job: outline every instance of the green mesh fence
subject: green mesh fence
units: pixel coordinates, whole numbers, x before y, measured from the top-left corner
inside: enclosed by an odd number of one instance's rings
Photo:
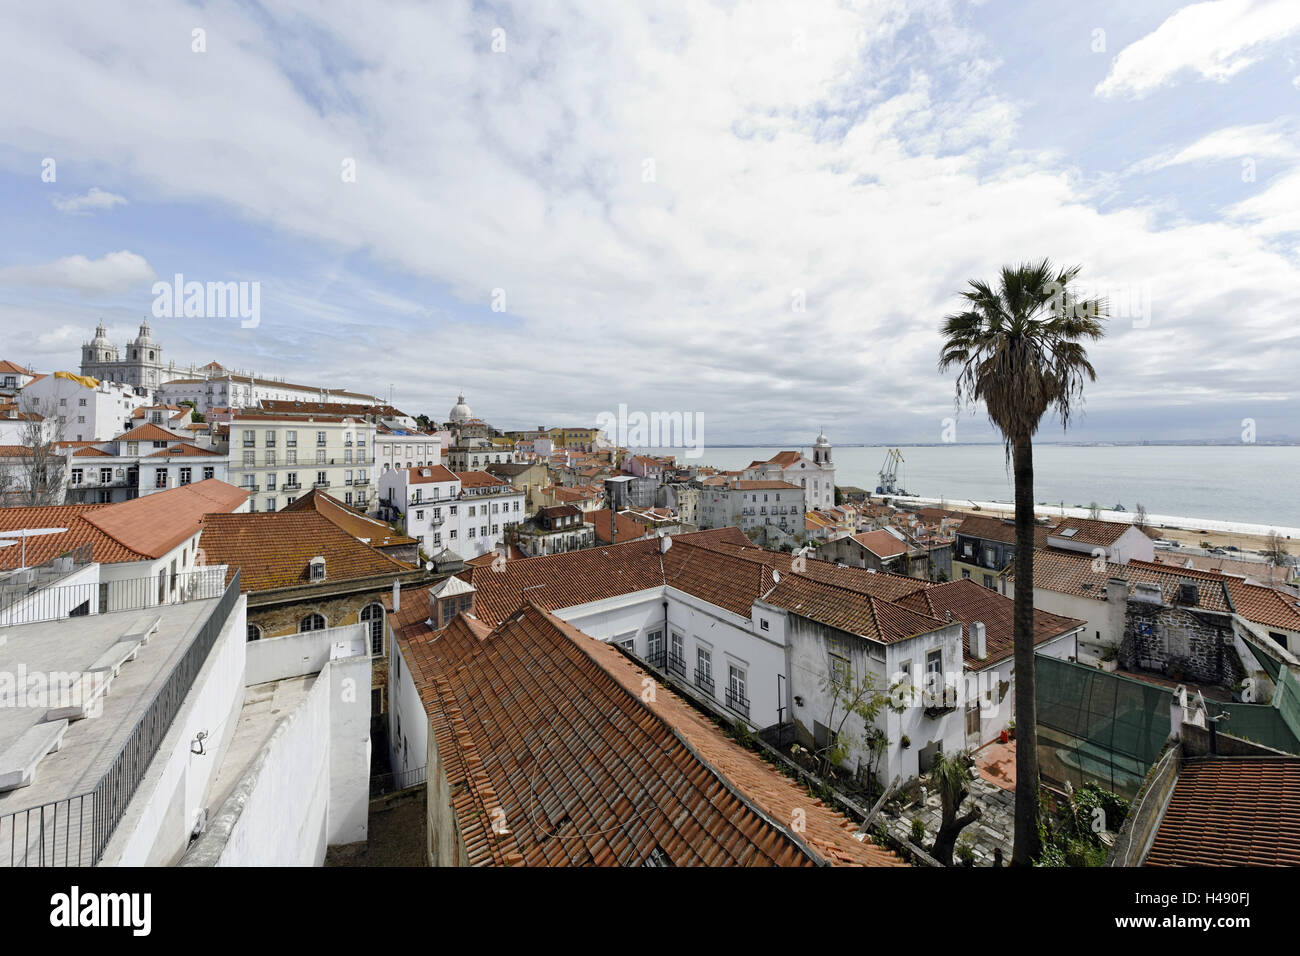
[[[1134,796],[1170,734],[1171,691],[1074,663],[1038,655],[1036,659],[1036,695],[1040,772],[1045,782],[1058,787],[1094,783],[1127,798]]]
[[[1220,731],[1229,735],[1246,739],[1273,749],[1300,755],[1300,687],[1288,669],[1279,669],[1271,704],[1219,703],[1212,702],[1208,704],[1211,715],[1225,712],[1230,716],[1219,724]]]

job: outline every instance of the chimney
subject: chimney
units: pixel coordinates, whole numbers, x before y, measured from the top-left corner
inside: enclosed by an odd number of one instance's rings
[[[400,602],[401,596],[400,587],[400,583],[396,578],[393,583],[392,594],[392,609],[394,613],[398,612],[400,609]]]
[[[970,647],[972,655],[979,660],[987,660],[986,633],[986,628],[983,622],[976,621],[971,624],[970,635]]]

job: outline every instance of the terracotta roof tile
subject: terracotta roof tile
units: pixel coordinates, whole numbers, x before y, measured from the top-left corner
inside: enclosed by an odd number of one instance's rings
[[[363,514],[324,492],[314,488],[280,510],[286,512],[313,510],[358,540],[375,548],[406,546],[417,543],[416,539],[397,533],[386,523]]]
[[[185,440],[185,436],[176,434],[151,423],[147,423],[134,427],[115,437],[114,441],[162,441],[177,442]]]
[[[816,850],[780,821],[782,810],[808,807],[809,834],[855,862],[897,864],[892,854],[853,840],[850,825],[819,807],[771,769],[747,759],[719,730],[691,721],[667,689],[656,688],[656,706],[648,705],[625,681],[639,678],[608,654],[611,650],[530,604],[489,634],[474,620],[461,615],[431,641],[427,630],[415,640],[405,630],[398,638],[425,705],[461,841],[470,865],[639,866],[656,856],[673,865],[805,866],[841,861],[838,854]]]
[[[326,559],[326,583],[390,575],[394,577],[410,570],[408,566],[363,543],[314,510],[211,515],[205,519],[201,544],[208,564],[227,564],[241,569],[241,589],[245,592],[262,591],[310,583],[309,561],[318,554]]]
[[[1300,779],[1300,758],[1209,757],[1184,761],[1145,861],[1147,866],[1300,866]]]

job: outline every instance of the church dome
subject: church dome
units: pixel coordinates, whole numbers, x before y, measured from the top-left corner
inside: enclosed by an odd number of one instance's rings
[[[101,320],[97,325],[95,337],[90,343],[92,347],[110,348],[111,344],[107,337],[107,332]]]
[[[151,336],[151,330],[147,320],[141,324],[138,335],[133,345],[141,347],[157,347]]]
[[[815,447],[830,447],[831,443],[823,431],[817,437],[815,441]]]
[[[449,414],[449,421],[453,423],[463,423],[470,420],[473,416],[471,409],[465,402],[465,397],[463,392],[459,394],[456,405],[454,405]]]

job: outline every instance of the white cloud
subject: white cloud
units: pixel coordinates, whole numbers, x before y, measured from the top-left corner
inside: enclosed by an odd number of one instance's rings
[[[98,259],[91,259],[79,254],[42,264],[11,267],[0,269],[0,281],[19,285],[60,288],[88,294],[97,293],[121,293],[157,278],[154,270],[143,257],[127,250],[108,253]]]
[[[1300,133],[1295,122],[1287,117],[1268,123],[1226,127],[1208,134],[1182,149],[1168,151],[1141,161],[1130,167],[1129,172],[1149,173],[1173,166],[1241,158],[1260,159],[1264,158],[1300,160]]]
[[[1110,73],[1094,90],[1100,96],[1143,95],[1174,80],[1182,74],[1190,72],[1208,80],[1224,82],[1256,62],[1264,48],[1300,31],[1300,4],[1293,0],[1211,0],[1184,7],[1169,17],[1153,32],[1124,48],[1114,59]]]
[[[107,210],[119,205],[125,205],[128,201],[122,196],[102,190],[97,187],[92,187],[88,192],[82,195],[64,196],[57,196],[52,199],[52,203],[59,211],[70,214],[80,214],[85,212]]]
[[[712,440],[813,436],[823,423],[836,440],[933,436],[951,410],[952,381],[935,373],[939,324],[968,277],[990,277],[1001,264],[1050,254],[1104,287],[1151,285],[1152,326],[1139,330],[1120,320],[1093,352],[1102,378],[1089,392],[1092,411],[1145,409],[1182,387],[1191,368],[1203,388],[1232,396],[1245,387],[1240,372],[1206,369],[1206,355],[1252,364],[1250,389],[1269,394],[1296,390],[1278,336],[1300,308],[1300,271],[1273,248],[1250,208],[1220,222],[1158,226],[1150,207],[1100,209],[1069,162],[1016,148],[1021,104],[997,93],[995,55],[938,0],[875,3],[859,10],[833,2],[667,7],[651,15],[632,4],[518,5],[488,17],[477,4],[447,0],[434,12],[381,3],[362,19],[345,3],[305,3],[249,19],[235,6],[207,11],[208,53],[190,52],[191,13],[164,3],[129,16],[114,3],[89,6],[75,22],[27,8],[0,41],[0,86],[22,92],[0,100],[0,129],[23,129],[53,155],[75,155],[111,173],[136,202],[193,204],[265,230],[313,275],[261,275],[256,258],[237,263],[249,280],[264,280],[263,322],[254,336],[199,322],[169,326],[168,354],[362,388],[394,383],[404,405],[443,414],[463,384],[476,411],[495,423],[586,422],[615,407],[707,411]],[[468,307],[423,317],[415,305],[426,287],[442,289]],[[203,262],[157,261],[164,273],[207,274]],[[382,290],[368,269],[375,264],[412,285]],[[492,54],[490,30],[502,23],[508,51]],[[356,157],[357,182],[341,182],[340,163]],[[507,313],[488,310],[494,288],[506,290]],[[793,290],[805,292],[807,311],[791,310]],[[643,181],[644,159],[654,159],[655,180]],[[147,286],[133,314],[148,312]]]

